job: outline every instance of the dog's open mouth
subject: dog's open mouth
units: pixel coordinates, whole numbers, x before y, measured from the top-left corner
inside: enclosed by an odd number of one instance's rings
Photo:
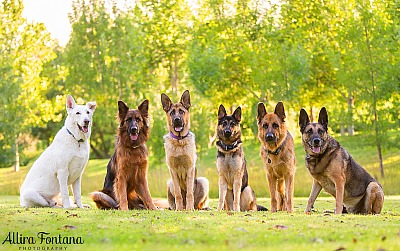
[[[321,147],[319,146],[313,146],[311,150],[315,153],[318,154],[320,153],[321,149]]]
[[[139,135],[138,133],[131,133],[130,135],[130,139],[133,141],[137,140]]]
[[[184,127],[182,126],[175,126],[174,129],[176,132],[181,132],[182,131]]]
[[[88,133],[89,129],[89,126],[86,125],[82,126],[81,127],[78,123],[78,126],[79,130],[83,132],[84,133]]]
[[[319,145],[313,145],[309,143],[308,144],[310,148],[313,153],[318,154],[321,152],[321,146]]]

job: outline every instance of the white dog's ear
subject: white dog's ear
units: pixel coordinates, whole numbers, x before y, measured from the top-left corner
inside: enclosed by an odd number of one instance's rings
[[[66,104],[66,109],[68,110],[73,109],[76,105],[74,98],[69,94],[67,95]]]
[[[89,109],[93,111],[91,112],[94,112],[96,108],[97,105],[96,102],[89,102],[86,104]]]

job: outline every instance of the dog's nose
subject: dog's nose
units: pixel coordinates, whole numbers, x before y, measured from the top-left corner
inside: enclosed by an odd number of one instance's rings
[[[267,133],[265,137],[266,141],[273,141],[274,139],[274,134],[272,133]]]
[[[314,138],[312,141],[313,145],[320,145],[321,141],[321,139],[319,138]]]
[[[175,117],[174,120],[174,122],[179,122],[180,120],[180,118],[179,117]]]
[[[85,125],[87,125],[91,122],[90,121],[89,119],[84,119],[84,121],[83,121]]]
[[[131,132],[134,133],[136,133],[138,131],[138,127],[136,126],[132,126],[131,128]]]
[[[229,130],[225,130],[224,133],[224,134],[226,137],[230,137],[232,134],[233,133]]]

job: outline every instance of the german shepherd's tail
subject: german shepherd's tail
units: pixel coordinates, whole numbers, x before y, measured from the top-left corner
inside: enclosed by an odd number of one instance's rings
[[[267,211],[269,210],[265,207],[257,204],[257,211]]]
[[[100,191],[98,191],[90,193],[90,196],[92,199],[96,204],[97,208],[102,209],[118,209],[118,204],[113,198],[106,194]]]

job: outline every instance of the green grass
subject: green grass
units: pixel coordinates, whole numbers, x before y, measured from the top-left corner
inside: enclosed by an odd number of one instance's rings
[[[0,196],[0,222],[2,226],[0,230],[0,241],[4,242],[9,232],[16,232],[26,237],[33,237],[37,244],[13,245],[8,242],[0,245],[0,250],[34,250],[29,248],[39,248],[44,251],[53,248],[68,248],[65,250],[297,250],[400,250],[400,196],[387,197],[382,214],[365,216],[357,215],[334,215],[330,213],[322,213],[323,209],[334,209],[334,200],[330,198],[318,198],[315,205],[317,211],[309,215],[303,213],[307,198],[295,198],[295,212],[290,214],[283,212],[272,214],[268,212],[244,212],[236,213],[215,211],[217,200],[211,200],[212,211],[179,212],[171,211],[104,211],[96,209],[88,197],[84,197],[84,203],[92,204],[90,209],[75,209],[71,210],[47,208],[35,208],[27,210],[20,208],[18,204],[18,196]],[[72,245],[64,244],[59,245],[41,244],[37,238],[38,232],[47,232],[52,237],[80,237],[84,243]],[[263,204],[267,204],[266,199],[260,199]]]

